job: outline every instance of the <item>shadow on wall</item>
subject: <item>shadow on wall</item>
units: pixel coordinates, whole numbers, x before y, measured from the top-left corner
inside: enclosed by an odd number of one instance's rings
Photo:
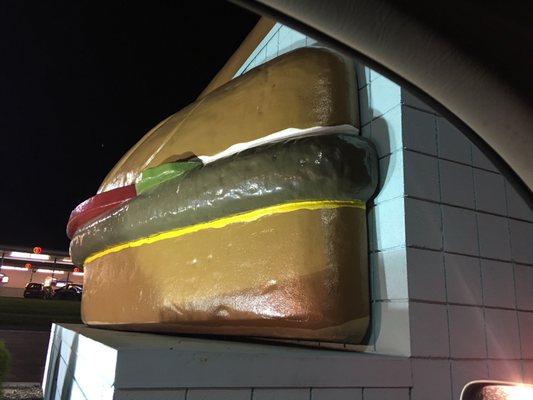
[[[365,339],[367,344],[373,346],[376,350],[376,338],[380,336],[380,332],[382,328],[381,322],[383,317],[381,307],[374,306],[376,299],[375,293],[387,292],[387,283],[382,271],[377,270],[375,264],[370,260],[379,255],[373,256],[373,249],[378,240],[376,226],[379,222],[376,218],[376,214],[371,212],[375,198],[379,195],[387,177],[392,175],[392,171],[388,170],[393,167],[390,164],[390,158],[386,158],[383,162],[380,159],[379,166],[379,176],[378,187],[375,194],[369,201],[372,206],[368,207],[367,212],[367,226],[368,232],[369,254],[371,310],[369,331]],[[379,130],[385,134],[387,149],[387,153],[390,153],[390,141],[388,135],[388,126],[384,119],[376,120]]]
[[[379,162],[379,179],[378,188],[373,198],[369,201],[367,213],[371,291],[371,333],[368,344],[376,352],[384,354],[410,356],[409,313],[407,287],[407,272],[404,200],[404,174],[402,150],[402,92],[399,86],[364,66],[356,66],[362,136],[370,140],[376,146]]]

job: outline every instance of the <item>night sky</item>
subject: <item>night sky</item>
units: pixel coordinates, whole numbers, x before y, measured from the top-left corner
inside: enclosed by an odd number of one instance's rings
[[[39,245],[46,249],[68,250],[65,228],[70,212],[76,205],[95,194],[100,182],[119,159],[143,134],[163,119],[193,101],[223,65],[258,20],[257,16],[225,1],[154,1],[132,2],[114,0],[104,1],[71,1],[51,2],[13,0],[0,2],[0,162],[2,166],[2,177],[0,181],[0,244],[22,246]]]

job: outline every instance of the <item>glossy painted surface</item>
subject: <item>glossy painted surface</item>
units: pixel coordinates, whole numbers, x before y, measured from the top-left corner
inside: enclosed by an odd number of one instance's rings
[[[356,125],[357,107],[353,66],[338,55],[325,49],[310,48],[297,50],[286,54],[218,88],[204,97],[163,121],[143,137],[117,164],[102,183],[99,192],[135,183],[142,171],[148,168],[196,156],[217,154],[235,143],[250,141],[287,128],[304,128],[347,124]]]
[[[77,206],[71,213],[67,226],[67,237],[72,238],[77,230],[93,219],[117,208],[125,202],[133,198],[137,195],[135,185],[127,185],[129,186],[120,187],[106,192],[100,193],[86,200]]]
[[[223,229],[200,231],[192,234],[110,254],[86,264],[82,316],[85,323],[112,328],[183,333],[202,333],[359,342],[366,332],[369,313],[368,271],[365,211],[358,208],[339,208],[313,211],[304,210],[286,214],[269,216],[250,223],[231,225]]]
[[[369,318],[369,293],[366,216],[365,205],[376,189],[378,177],[376,152],[368,141],[356,135],[357,105],[353,66],[338,55],[325,49],[309,48],[285,54],[227,83],[161,123],[136,144],[119,162],[102,184],[100,191],[137,183],[147,170],[197,157],[204,161],[204,165],[170,179],[155,179],[150,187],[122,206],[91,221],[76,232],[71,244],[71,254],[76,263],[84,263],[85,274],[82,316],[86,324],[114,329],[201,334],[245,335],[261,337],[359,343],[367,333]],[[305,131],[306,135],[280,139],[277,134],[298,134]]]
[[[181,162],[167,163],[142,171],[138,181],[135,185],[138,195],[149,189],[155,187],[165,181],[175,178],[182,177],[192,170],[201,166],[203,162],[199,161],[179,161]]]
[[[264,207],[295,201],[312,200],[359,200],[365,202],[373,193],[377,175],[376,157],[367,140],[351,135],[326,135],[299,139],[256,147],[190,171],[187,175],[168,180],[138,196],[119,208],[101,216],[77,231],[71,242],[71,255],[75,264],[82,265],[87,257],[108,247],[162,232]]]

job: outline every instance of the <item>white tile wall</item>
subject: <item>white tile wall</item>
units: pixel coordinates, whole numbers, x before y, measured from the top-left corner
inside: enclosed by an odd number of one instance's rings
[[[186,400],[250,400],[251,394],[251,389],[188,389],[186,396]]]
[[[437,120],[438,140],[438,154],[440,158],[459,162],[467,164],[471,164],[472,160],[471,145],[467,138],[450,123],[440,116]]]
[[[507,202],[508,214],[511,217],[528,221],[533,221],[533,210],[526,204],[525,200],[518,195],[516,191],[509,183],[505,183],[506,191]]]
[[[509,219],[511,241],[512,245],[512,259],[517,262],[533,265],[533,224],[527,222]]]
[[[405,300],[409,297],[408,293],[407,278],[407,261],[406,248],[399,248],[391,250],[378,252],[370,254],[370,261],[371,273],[374,275],[372,281],[372,298],[375,300]],[[430,266],[429,270],[433,270]]]
[[[443,230],[444,250],[448,252],[477,256],[479,252],[477,229],[476,213],[470,210],[456,207],[441,205],[443,225]]]
[[[409,305],[411,341],[411,355],[417,357],[449,357],[449,346],[448,325],[447,310],[445,305],[415,302],[411,302]]]
[[[405,184],[404,192],[407,196],[435,201],[439,201],[440,197],[439,182],[439,171],[437,158],[410,151],[403,151],[404,163],[403,173]]]
[[[363,391],[363,400],[409,400],[409,389],[393,388],[365,388]]]
[[[533,383],[533,360],[523,360],[522,365],[523,374],[523,378],[525,383]]]
[[[437,154],[437,124],[435,115],[409,107],[402,107],[402,128],[405,133],[403,136],[403,141],[406,148],[431,155],[436,156]]]
[[[311,400],[362,400],[362,388],[345,388],[341,389],[337,388],[322,388],[320,389],[312,389],[311,396]]]
[[[498,172],[497,168],[492,164],[489,160],[476,146],[472,146],[472,164],[477,167],[483,169],[490,170],[488,171]]]
[[[436,111],[432,109],[432,108],[405,89],[402,89],[402,102],[407,105],[411,108],[412,108],[436,115]]]
[[[405,221],[406,240],[408,245],[412,246],[438,250],[442,249],[442,237],[441,214],[440,208],[438,204],[410,198],[405,198],[405,212],[407,217]]]
[[[384,157],[379,160],[380,178],[378,193],[374,199],[374,203],[377,204],[381,202],[399,197],[403,197],[404,191],[404,178],[403,167],[404,161],[403,156],[403,152],[397,151]]]
[[[481,308],[468,306],[450,305],[448,309],[449,317],[450,354],[452,358],[485,358],[487,354],[487,349],[485,337],[485,327],[483,311]]]
[[[358,64],[356,68],[363,136],[371,139],[376,146],[380,160],[380,191],[369,208],[368,218],[372,285],[372,339],[376,351],[389,354],[412,354],[413,389],[350,388],[312,389],[310,395],[312,400],[331,399],[457,399],[464,384],[473,379],[515,379],[533,380],[533,212],[509,185],[494,166],[464,135],[426,104],[379,74]],[[268,39],[252,56],[266,60],[312,41],[278,24]],[[248,69],[259,64],[256,59]]]
[[[310,389],[254,389],[253,391],[252,400],[308,400],[310,397]]]
[[[523,382],[522,371],[522,366],[520,361],[510,360],[488,360],[488,371],[489,379],[494,380],[504,381],[511,382]]]
[[[409,298],[419,300],[442,302],[446,302],[446,287],[443,254],[440,252],[421,249],[407,248],[407,264],[409,288]]]
[[[371,342],[375,344],[375,348],[378,353],[394,355],[407,355],[411,354],[410,338],[409,301],[399,301],[376,301],[372,303],[372,307],[373,329]]]
[[[161,390],[145,390],[123,391],[119,390],[114,393],[113,400],[144,400],[148,399],[153,400],[186,400],[186,390],[177,391]],[[70,397],[73,399],[76,397]]]
[[[483,300],[485,305],[491,307],[509,308],[516,309],[515,280],[513,266],[512,264],[490,260],[485,260],[481,259],[481,264],[483,288]]]
[[[451,400],[451,395],[450,360],[414,359],[412,361],[413,385],[411,396],[411,400]]]
[[[392,200],[386,201],[379,204],[372,208],[368,217],[370,241],[372,243],[371,250],[383,250],[397,247],[401,247],[405,245],[405,223],[403,210],[404,208],[404,198],[397,198]]]
[[[459,400],[461,391],[465,384],[473,380],[482,380],[488,378],[487,361],[457,360],[452,360],[451,363],[452,391],[452,400]]]
[[[444,257],[446,277],[447,299],[450,303],[454,303],[470,305],[483,305],[481,277],[480,260],[477,258],[455,254],[448,254]]]
[[[441,198],[443,203],[445,203],[466,208],[473,209],[475,204],[474,197],[474,187],[472,167],[445,160],[439,160]]]
[[[402,142],[402,114],[403,108],[399,105],[388,112],[387,113],[375,119],[369,124],[365,125],[362,129],[364,133],[366,127],[369,133],[368,137],[370,138],[376,147],[378,154],[380,158],[386,155],[401,149],[403,145]],[[362,104],[361,107],[365,107]]]
[[[505,260],[511,260],[511,253],[508,218],[482,213],[477,213],[479,241],[479,248],[480,256],[490,258]]]
[[[503,177],[499,174],[474,168],[474,183],[476,199],[476,209],[487,212],[502,215],[507,215],[506,197]]]
[[[506,310],[489,308],[485,308],[485,315],[487,342],[488,357],[496,359],[520,359],[521,355],[520,344],[520,339],[517,315],[516,311],[512,310]]]
[[[516,300],[517,304],[517,308],[522,310],[533,311],[533,266],[521,265],[517,264],[515,267]]]
[[[533,313],[529,312],[518,312],[519,324],[521,347],[522,355],[524,359],[533,360]]]
[[[381,77],[374,80],[369,84],[370,100],[370,108],[371,118],[374,119],[385,114],[398,106],[401,102],[401,91],[399,86],[384,77]]]

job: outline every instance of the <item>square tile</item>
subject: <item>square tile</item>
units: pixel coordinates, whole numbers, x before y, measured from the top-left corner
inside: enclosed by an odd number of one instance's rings
[[[412,363],[413,385],[411,393],[411,400],[450,400],[451,396],[451,381],[450,360],[412,359]]]
[[[363,388],[363,400],[409,400],[409,388]]]
[[[252,400],[310,400],[310,389],[302,389],[298,388],[294,389],[290,389],[254,389],[253,391]]]
[[[432,114],[409,107],[403,106],[402,111],[403,140],[404,146],[408,149],[414,150],[436,156],[437,152],[436,116]]]
[[[505,182],[506,193],[507,197],[508,215],[514,218],[521,219],[528,221],[533,221],[533,210],[528,206],[526,202],[511,185],[509,182]]]
[[[360,388],[313,388],[311,394],[311,399],[314,400],[362,400],[362,389]]]
[[[446,293],[443,254],[440,252],[417,249],[411,248],[407,248],[407,266],[408,276],[409,298],[420,300],[446,302]]]
[[[516,294],[517,308],[522,310],[533,311],[533,266],[520,265],[516,264],[515,267],[515,274]]]
[[[533,360],[523,360],[522,362],[524,383],[533,384]]]
[[[489,358],[504,359],[516,359],[520,358],[520,343],[518,327],[517,315],[516,311],[487,308],[485,310],[485,325],[487,341],[488,354]]]
[[[452,369],[451,367],[452,375],[452,396],[453,400],[459,400],[462,389],[468,383],[475,380],[483,380],[488,378],[487,361],[464,361],[451,361]]]
[[[509,233],[509,226],[507,218],[483,213],[478,213],[477,218],[478,224],[480,255],[484,257],[505,260],[511,260],[511,251]]]
[[[481,308],[468,306],[460,306],[450,305],[448,309],[449,317],[450,339],[450,354],[452,358],[485,358],[487,353],[485,336],[483,311]]]
[[[442,214],[444,238],[444,248],[446,251],[471,255],[479,255],[476,216],[475,211],[472,211],[450,206],[442,205]]]
[[[405,301],[383,302],[380,301],[372,303],[373,329],[371,343],[375,343],[376,352],[381,354],[392,355],[409,356],[411,351],[410,343],[409,314],[409,302]]]
[[[403,155],[403,151],[398,151],[396,152],[384,157],[379,160],[379,186],[374,201],[374,205],[397,197],[403,197],[404,193],[404,178]]]
[[[472,144],[472,164],[477,167],[489,170],[495,172],[499,172],[498,170],[490,160],[478,149],[476,145]]]
[[[476,201],[476,209],[492,213],[503,215],[507,215],[507,210],[505,190],[504,180],[502,176],[498,174],[474,168],[474,189]]]
[[[412,356],[429,357],[449,357],[449,351],[448,324],[446,305],[412,302],[409,304],[410,314],[411,350]]]
[[[380,158],[386,155],[394,152],[402,148],[402,132],[401,111],[401,107],[397,106],[385,114],[373,120],[370,124],[366,125],[370,127],[372,141],[375,145]]]
[[[439,160],[440,179],[441,201],[444,203],[473,209],[475,204],[474,201],[474,191],[472,167],[444,160]]]
[[[186,399],[189,400],[249,400],[251,397],[251,389],[189,389],[187,393]]]
[[[405,190],[405,195],[439,202],[440,198],[439,183],[438,160],[434,157],[429,156],[405,150],[403,154]]]
[[[369,240],[371,244],[371,250],[384,250],[405,245],[405,223],[404,198],[395,198],[395,199],[383,202],[372,208],[368,215],[369,231]]]
[[[384,77],[379,77],[371,82],[368,86],[371,94],[370,99],[372,118],[372,120],[388,112],[401,103],[401,91],[400,86]]]
[[[522,382],[522,368],[521,361],[509,360],[489,360],[488,363],[489,379],[494,380],[504,381],[511,382]]]
[[[511,240],[512,256],[513,260],[519,263],[533,264],[533,224],[529,222],[525,222],[509,219]]]
[[[518,312],[520,335],[521,344],[522,358],[533,360],[533,312]]]
[[[488,260],[481,260],[484,305],[488,306],[504,308],[515,308],[515,286],[513,270],[513,264]]]
[[[471,164],[472,160],[471,148],[471,144],[464,134],[457,129],[445,119],[440,117],[437,118],[438,140],[438,153],[440,158],[461,162],[467,164]]]
[[[402,89],[402,103],[411,107],[428,112],[428,113],[437,114],[437,112],[423,101],[423,100],[418,99],[418,97],[412,94],[407,90],[403,88]]]
[[[119,389],[114,391],[114,394],[112,394],[108,397],[98,397],[101,398],[111,398],[114,400],[144,400],[148,399],[153,400],[186,400],[186,389],[180,390],[157,390],[147,389],[125,390],[121,390]],[[82,396],[80,397],[76,397],[71,394],[70,399],[89,399],[93,398],[84,393],[86,397]]]
[[[409,246],[413,246],[437,250],[442,249],[442,231],[440,206],[437,204],[415,199],[405,198],[405,220],[406,242]]]
[[[471,257],[453,254],[445,254],[446,285],[448,302],[453,303],[477,305],[482,305],[482,292],[480,262],[478,258]]]
[[[372,276],[372,300],[389,300],[408,299],[408,292],[406,248],[398,249],[374,253],[370,255]]]

